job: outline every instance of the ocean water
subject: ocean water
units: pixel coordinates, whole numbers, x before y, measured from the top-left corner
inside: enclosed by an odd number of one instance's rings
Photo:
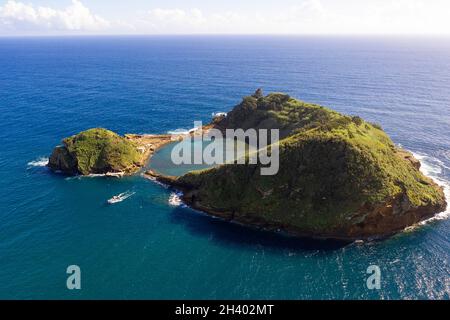
[[[322,104],[348,114],[356,114],[382,125],[395,142],[416,153],[424,164],[423,170],[448,188],[450,175],[450,38],[241,37],[157,37],[0,38],[0,137],[2,144],[0,156],[0,299],[92,298],[143,299],[231,298],[244,299],[450,299],[450,223],[447,212],[428,222],[383,241],[342,245],[284,237],[222,222],[182,206],[171,191],[138,175],[121,179],[96,177],[70,178],[50,172],[43,166],[52,149],[62,138],[88,128],[100,126],[122,133],[164,133],[179,128],[192,129],[194,120],[209,121],[212,112],[228,111],[245,96],[261,86],[266,92],[283,91],[306,101]],[[74,264],[81,267],[81,290],[67,290],[66,285],[66,267]],[[366,285],[368,265],[379,265],[381,272],[381,290],[369,290]],[[134,192],[131,197],[114,205],[106,205],[106,199],[125,191]]]

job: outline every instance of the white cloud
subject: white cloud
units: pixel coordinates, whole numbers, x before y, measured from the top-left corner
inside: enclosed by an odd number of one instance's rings
[[[239,11],[213,12],[203,13],[200,9],[185,10],[176,8],[168,9],[152,9],[144,16],[138,29],[144,30],[149,33],[210,33],[305,34],[399,34],[405,33],[424,34],[450,34],[450,2],[443,0],[366,0],[365,4],[355,5],[345,0],[341,3],[345,10],[340,10],[335,6],[331,6],[329,2],[318,0],[301,0],[295,6],[285,7],[281,5],[272,11]]]
[[[150,33],[231,33],[235,34],[244,33],[315,33],[310,26],[323,24],[328,15],[320,0],[304,0],[295,6],[276,10],[270,13],[257,11],[247,12],[232,11],[203,13],[200,9],[194,9],[186,10],[178,8],[174,8],[166,9],[158,8],[150,10],[142,17],[137,28]]]
[[[162,9],[158,8],[149,11],[150,19],[154,19],[159,22],[166,23],[185,23],[195,25],[201,24],[204,20],[202,12],[198,9],[192,9],[188,11],[183,10],[179,9]]]
[[[374,4],[370,7],[371,13],[367,15],[367,19],[360,24],[370,31],[380,30],[386,33],[421,33],[425,34],[432,33],[444,33],[448,34],[450,31],[450,2],[443,0],[431,0],[426,1],[420,0],[389,0],[376,5]]]
[[[78,0],[72,0],[71,4],[63,10],[59,10],[48,7],[37,7],[17,1],[10,0],[0,8],[0,33],[12,32],[19,33],[59,32],[67,31],[76,32],[94,32],[104,30],[110,27],[110,23],[106,19],[94,14]]]
[[[137,19],[133,23],[133,33],[160,34],[187,34],[191,33],[212,34],[256,34],[279,33],[295,34],[298,33],[319,33],[325,29],[331,15],[322,4],[321,0],[300,0],[297,5],[290,7],[286,7],[280,6],[270,12],[258,10],[258,7],[253,11],[203,11],[197,8],[190,9],[172,8],[156,8],[146,11]]]
[[[115,12],[119,20],[107,20],[93,13],[79,0],[73,0],[66,8],[60,9],[26,4],[20,0],[9,0],[0,9],[0,34],[100,33],[121,34],[178,34],[201,33],[212,34],[216,33],[235,34],[450,34],[450,1],[446,0],[342,0],[338,3],[331,0],[298,0],[294,6],[283,5],[283,1],[279,0],[268,6],[257,6],[252,10],[236,7],[229,11],[213,9],[207,10],[196,8],[153,8],[149,10],[137,12],[133,10],[133,1],[129,1],[122,12]]]
[[[207,23],[207,21],[204,17],[202,11],[196,8],[188,10],[184,10],[176,8],[174,9],[167,9],[157,8],[148,11],[141,21],[145,27],[155,32],[172,33],[178,33],[183,30],[192,30],[199,29]]]

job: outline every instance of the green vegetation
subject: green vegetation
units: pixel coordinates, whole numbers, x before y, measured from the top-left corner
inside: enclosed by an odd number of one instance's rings
[[[395,146],[379,125],[367,122],[358,116],[348,116],[319,105],[302,102],[282,93],[274,93],[264,96],[259,89],[254,95],[247,97],[223,118],[216,119],[212,125],[219,129],[280,129],[279,154],[279,172],[271,176],[261,176],[260,164],[237,165],[230,163],[205,170],[190,172],[178,178],[157,176],[161,180],[183,189],[185,201],[194,207],[226,219],[271,229],[281,229],[297,235],[349,239],[372,238],[391,234],[444,210],[447,206],[443,189],[419,171],[420,164],[410,153]],[[70,174],[113,173],[133,174],[142,166],[148,153],[138,151],[138,144],[130,136],[122,137],[108,130],[98,128],[85,131],[63,140],[63,145],[55,148],[49,160],[48,167]]]
[[[222,128],[279,128],[282,139],[280,143],[280,171],[274,176],[260,176],[259,165],[238,165],[228,164],[205,170],[191,172],[179,178],[176,182],[187,187],[186,200],[198,207],[234,220],[266,226],[274,226],[302,234],[348,238],[367,237],[390,233],[403,228],[445,208],[446,203],[442,190],[408,161],[379,126],[371,124],[356,116],[350,117],[321,106],[310,104],[292,98],[284,94],[277,93],[262,97],[248,96],[217,125]]]
[[[53,169],[62,171],[71,174],[83,174],[115,172],[124,172],[129,173],[137,170],[142,160],[141,155],[137,150],[136,146],[132,141],[120,136],[113,132],[102,128],[93,128],[70,137],[63,140],[63,146],[57,147],[50,158],[49,165]]]

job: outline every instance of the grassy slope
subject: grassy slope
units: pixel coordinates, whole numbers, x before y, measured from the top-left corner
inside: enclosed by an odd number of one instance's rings
[[[133,168],[136,164],[140,162],[140,155],[134,143],[108,130],[100,128],[93,128],[70,137],[63,140],[64,145],[70,154],[77,159],[77,169],[81,174],[115,172],[126,170]]]
[[[414,207],[438,202],[442,195],[430,182],[428,178],[424,176],[409,163],[398,156],[394,144],[379,126],[368,123],[357,117],[349,117],[323,107],[298,101],[282,94],[273,94],[259,99],[248,97],[232,111],[222,125],[228,128],[280,128],[283,138],[280,142],[280,172],[273,176],[261,176],[257,165],[225,165],[211,169],[189,173],[179,179],[183,182],[194,186],[199,190],[198,197],[202,205],[218,210],[234,212],[249,218],[260,217],[267,221],[296,226],[301,229],[319,231],[342,226],[348,223],[356,223],[365,217],[360,215],[356,216],[356,211],[363,205],[374,205],[389,200],[405,191],[409,201]]]

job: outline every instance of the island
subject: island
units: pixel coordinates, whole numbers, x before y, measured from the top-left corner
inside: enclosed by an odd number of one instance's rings
[[[283,93],[272,93],[265,96],[259,88],[253,95],[246,97],[227,114],[220,114],[205,129],[215,128],[224,131],[228,129],[279,129],[279,172],[274,175],[261,175],[259,171],[260,164],[242,164],[228,163],[197,171],[192,171],[178,177],[166,176],[151,170],[146,171],[145,175],[181,191],[183,201],[193,208],[228,221],[302,237],[350,240],[382,238],[393,234],[445,210],[447,205],[443,189],[420,171],[420,162],[409,152],[395,145],[379,125],[368,122],[357,116],[344,115],[325,107],[300,101]],[[63,145],[55,148],[49,162],[49,167],[70,174],[110,173],[133,174],[146,163],[156,149],[174,140],[167,135],[152,135],[148,136],[128,135],[122,137],[104,129],[92,129],[63,140]]]
[[[143,167],[155,150],[172,141],[172,135],[151,135],[127,134],[123,137],[109,130],[101,128],[93,128],[64,139],[63,138],[62,145],[55,147],[51,155],[47,166],[54,171],[60,172],[70,175],[89,175],[93,174],[119,177],[136,173],[139,169]]]

